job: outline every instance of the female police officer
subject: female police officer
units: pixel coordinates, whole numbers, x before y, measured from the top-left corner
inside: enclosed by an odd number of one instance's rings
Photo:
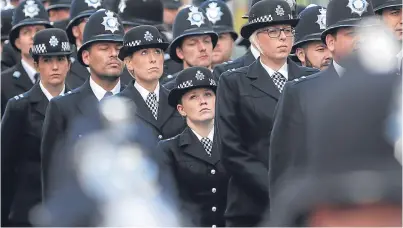
[[[226,195],[227,177],[220,161],[220,155],[214,135],[215,97],[216,83],[209,69],[202,67],[192,67],[181,71],[176,79],[176,87],[170,92],[168,100],[170,105],[177,108],[178,112],[186,119],[187,127],[182,133],[171,139],[161,141],[158,146],[159,150],[157,155],[161,166],[161,172],[170,172],[176,184],[180,211],[185,218],[190,218],[190,224],[184,224],[188,226],[225,226],[224,216],[223,218],[226,202]]]

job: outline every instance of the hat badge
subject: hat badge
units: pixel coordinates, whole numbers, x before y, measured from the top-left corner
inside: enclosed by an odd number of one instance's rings
[[[149,42],[153,40],[153,35],[148,31],[146,31],[144,35],[144,39]]]
[[[321,14],[317,15],[318,19],[317,19],[316,23],[319,25],[320,29],[326,29],[326,9],[323,8],[319,9],[319,13]]]
[[[106,16],[107,17],[103,17],[103,20],[102,25],[104,25],[105,29],[105,31],[109,30],[110,31],[113,33],[118,30],[119,30],[118,27],[120,25],[117,18],[115,16],[114,18],[114,13],[111,11],[107,11],[105,12]]]
[[[59,42],[57,38],[55,36],[51,36],[50,41],[49,39],[49,44],[53,47],[57,46]]]
[[[38,6],[35,2],[34,0],[28,0],[25,5],[24,8],[23,13],[24,11],[25,17],[29,17],[32,18],[37,15],[39,14],[39,10]]]
[[[366,0],[349,0],[347,7],[349,7],[351,10],[351,14],[355,13],[360,16],[365,12],[367,11],[368,3]]]
[[[214,24],[218,21],[220,21],[223,14],[221,10],[221,7],[218,7],[216,2],[213,2],[209,4],[207,10],[206,8],[206,13],[209,20],[210,21]]]
[[[283,8],[279,5],[278,4],[276,10],[275,8],[275,13],[279,16],[284,16],[285,12]]]
[[[198,8],[194,6],[190,6],[189,8],[190,12],[189,11],[187,20],[190,21],[191,25],[197,25],[199,28],[203,23],[204,25],[204,17],[202,13],[203,12],[200,12]]]
[[[101,0],[85,0],[85,1],[89,7],[98,8],[100,5],[101,7]]]
[[[118,6],[120,13],[123,13],[126,7],[126,1],[128,0],[121,0]]]
[[[198,70],[196,73],[195,78],[198,80],[203,80],[205,76],[204,75],[201,71]]]

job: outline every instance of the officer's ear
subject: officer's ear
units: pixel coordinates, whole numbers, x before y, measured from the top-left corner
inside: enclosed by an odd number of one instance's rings
[[[295,53],[297,57],[302,64],[303,65],[305,65],[305,53],[304,49],[299,47],[299,48],[296,49]]]
[[[177,109],[179,113],[182,117],[186,117],[187,114],[186,113],[184,110],[184,108],[182,104],[181,99],[180,101],[177,105]]]
[[[89,58],[90,60],[90,55],[89,50],[84,50],[82,53],[82,58],[83,62],[87,65],[89,65],[90,61]],[[91,47],[88,48],[91,49]]]
[[[34,67],[37,73],[38,71],[39,73],[39,57],[35,56],[37,57],[32,58],[34,59]]]
[[[183,60],[184,58],[184,56],[183,51],[181,47],[177,47],[176,50],[176,55],[177,55],[179,59]]]
[[[326,45],[331,52],[333,52],[335,48],[336,34],[338,33],[336,32],[328,34],[327,34],[325,39],[326,43]]]

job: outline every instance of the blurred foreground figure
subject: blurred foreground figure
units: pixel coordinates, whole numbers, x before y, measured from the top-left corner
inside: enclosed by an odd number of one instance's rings
[[[327,90],[319,99],[315,99],[311,107],[312,115],[307,119],[307,123],[311,126],[307,134],[308,143],[307,166],[305,174],[295,173],[280,180],[272,199],[272,208],[269,225],[274,226],[301,226],[318,227],[329,226],[338,227],[347,226],[386,227],[391,226],[402,227],[402,179],[401,150],[395,149],[394,145],[399,138],[399,134],[396,130],[401,122],[401,107],[394,107],[396,96],[401,96],[401,78],[394,73],[392,65],[388,65],[394,57],[390,47],[388,55],[379,52],[376,46],[390,43],[390,39],[381,43],[380,31],[368,35],[377,41],[377,45],[373,43],[363,43],[364,50],[360,49],[350,60],[343,77],[338,81],[328,86]],[[386,59],[384,63],[380,58]]]

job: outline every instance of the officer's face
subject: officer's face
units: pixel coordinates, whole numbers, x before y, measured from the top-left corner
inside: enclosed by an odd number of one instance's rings
[[[332,54],[335,61],[339,63],[340,64],[341,59],[342,59],[352,53],[357,48],[358,44],[359,38],[354,28],[352,27],[347,27],[345,28],[339,28],[334,35],[330,34],[329,33],[326,37],[326,43],[328,48]]]
[[[53,22],[55,21],[64,20],[69,18],[69,11],[71,11],[67,8],[59,8],[57,9],[49,10],[49,20]]]
[[[122,45],[118,43],[98,42],[100,43],[95,43],[90,46],[90,48],[82,53],[83,62],[89,66],[92,74],[94,74],[102,79],[117,80],[122,72],[124,66],[123,62],[118,59],[118,54],[120,49]]]
[[[147,49],[142,49],[135,52],[130,56],[125,59],[125,63],[128,70],[133,73],[136,80],[140,83],[148,83],[158,81],[161,76],[162,76],[163,72],[164,57],[164,53],[161,49],[157,48],[149,48]]]
[[[164,24],[171,25],[172,25],[176,16],[178,12],[178,10],[176,9],[172,9],[164,8],[163,16]]]
[[[390,7],[392,8],[387,8],[382,11],[382,18],[383,20],[386,24],[394,33],[397,38],[401,41],[402,39],[402,31],[403,33],[402,26],[402,7]]]
[[[214,49],[213,51],[212,64],[215,65],[220,64],[229,60],[231,56],[233,48],[234,42],[230,33],[224,33],[219,35],[219,38],[217,44]]]
[[[176,49],[177,56],[183,60],[185,68],[196,66],[198,66],[210,68],[212,59],[213,46],[211,38],[209,35],[202,35],[200,36],[193,36],[184,38],[181,46]]]
[[[324,44],[320,41],[313,41],[308,43],[302,47],[296,49],[296,54],[298,58],[301,62],[303,66],[316,68],[322,70],[326,69],[330,64],[332,60],[332,55],[328,49],[325,44]]]
[[[21,54],[28,58],[32,58],[31,57],[29,53],[30,48],[33,46],[33,40],[34,36],[37,32],[42,30],[46,27],[42,25],[33,25],[31,26],[24,26],[20,29],[19,33],[19,37],[16,39],[15,44],[17,48],[21,50]]]
[[[263,52],[264,56],[270,59],[277,60],[283,60],[287,58],[291,51],[292,46],[293,42],[293,28],[289,25],[276,25],[274,26],[270,26],[260,30],[257,33],[257,40],[258,44]],[[285,29],[286,32],[283,31],[279,32],[278,29]]]
[[[82,18],[78,24],[78,25],[72,27],[72,33],[76,40],[76,45],[78,45],[78,49],[82,44],[82,43],[84,31],[85,26],[88,21],[88,17],[84,17],[86,18]]]
[[[43,56],[39,57],[38,62],[35,62],[35,66],[36,70],[40,73],[40,79],[45,86],[47,85],[56,86],[64,83],[67,74],[70,68],[70,63],[69,59],[65,56],[52,56],[54,57],[46,56]]]
[[[181,99],[182,103],[177,105],[177,109],[179,113],[183,116],[187,118],[188,125],[208,122],[213,120],[215,115],[215,103],[216,97],[214,92],[210,89],[202,88],[193,89],[184,94]]]

